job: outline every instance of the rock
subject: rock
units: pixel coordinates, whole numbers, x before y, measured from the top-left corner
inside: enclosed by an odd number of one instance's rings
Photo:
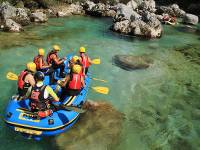
[[[86,1],[82,4],[84,11],[85,9],[87,13],[88,12],[92,10],[92,9],[96,4],[94,2],[90,1],[86,0],[88,1]]]
[[[130,21],[128,20],[123,20],[125,21],[116,22],[113,27],[113,30],[119,32],[119,33],[128,34],[131,32],[130,23]]]
[[[36,11],[38,12],[31,13],[31,14],[30,18],[31,16],[31,21],[33,22],[44,23],[42,22],[47,22],[48,20],[47,15],[42,12]]]
[[[27,25],[30,24],[30,18],[28,16],[28,10],[23,8],[16,8],[12,6],[7,2],[3,2],[1,6],[0,7],[0,13],[2,17],[3,20],[10,19],[11,19],[16,22],[23,25]]]
[[[11,19],[6,19],[5,22],[3,30],[5,31],[14,32],[19,32],[23,30],[21,25],[17,23]]]
[[[155,12],[156,11],[155,6],[155,1],[153,0],[143,0],[139,6],[138,5],[138,9],[145,10],[151,12]]]
[[[127,4],[127,6],[130,7],[134,10],[136,10],[138,7],[138,3],[137,3],[133,0],[129,1]]]
[[[115,17],[114,18],[114,22],[117,22],[125,20],[130,20],[131,16],[137,12],[134,12],[134,11],[131,7],[124,4],[119,3],[117,6],[117,12]]]
[[[30,0],[26,1],[24,1],[24,5],[26,8],[33,9],[38,9],[39,8],[39,4],[37,2]]]
[[[140,14],[134,11],[132,11],[132,13],[130,17],[130,19],[125,19],[129,17],[129,16],[125,18],[124,16],[120,17],[118,12],[118,14],[115,17],[114,21],[113,30],[124,34],[134,35],[146,37],[151,38],[156,38],[161,37],[162,33],[162,26],[160,21],[158,20],[156,15],[147,11],[143,11],[139,12]]]
[[[183,22],[187,24],[191,24],[194,25],[198,24],[199,21],[198,16],[191,14],[186,14],[183,18]]]
[[[141,56],[124,55],[123,55],[115,55],[113,58],[113,62],[118,66],[123,69],[130,71],[136,69],[143,69],[148,68],[153,61],[145,55]]]
[[[176,4],[172,4],[174,5],[166,6],[161,6],[157,7],[157,9],[156,13],[160,15],[165,14],[169,14],[170,16],[183,17],[185,15],[185,11],[179,8],[180,7]]]
[[[95,102],[88,101],[87,100],[86,105],[83,106],[87,108],[87,113],[82,114],[79,120],[69,131],[59,135],[55,137],[55,143],[54,143],[59,149],[66,150],[92,150],[96,149],[101,150],[105,150],[109,148],[107,147],[111,147],[116,150],[116,146],[120,140],[120,136],[122,132],[123,122],[125,118],[124,114],[118,111],[111,105],[105,102]]]
[[[58,11],[57,14],[58,17],[63,17],[72,15],[71,11]]]
[[[0,12],[2,19],[6,19],[4,20],[11,18],[16,17],[16,10],[18,9],[10,5],[11,4],[7,2],[3,2],[0,6]]]
[[[105,16],[110,17],[114,17],[116,15],[116,11],[112,10],[107,10],[109,11],[104,11],[106,12],[102,15]]]
[[[16,17],[13,17],[13,20],[20,24],[24,26],[30,24],[30,19],[28,15],[28,10],[23,8],[17,8],[16,11]]]
[[[78,3],[74,4],[71,4],[70,7],[72,10],[72,14],[76,15],[80,15],[85,13],[82,6]]]

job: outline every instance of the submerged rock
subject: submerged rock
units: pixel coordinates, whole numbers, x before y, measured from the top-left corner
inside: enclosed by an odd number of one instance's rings
[[[118,66],[123,69],[127,70],[142,69],[148,68],[153,61],[147,56],[143,55],[144,56],[140,56],[124,55],[115,55],[113,58],[113,62]]]
[[[80,150],[84,149],[91,150],[98,149],[100,150],[109,149],[109,147],[114,147],[117,143],[120,138],[121,128],[122,130],[122,124],[124,119],[123,114],[114,109],[111,105],[105,102],[87,102],[85,106],[83,107],[88,109],[88,111],[80,117],[80,119],[69,131],[58,136],[55,140],[58,147],[63,150]]]
[[[187,24],[191,24],[194,25],[198,24],[199,21],[198,16],[191,14],[186,14],[183,18],[183,22]]]

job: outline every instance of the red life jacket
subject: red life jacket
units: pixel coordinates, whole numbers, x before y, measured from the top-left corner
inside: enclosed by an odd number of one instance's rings
[[[40,118],[44,118],[51,115],[53,112],[53,111],[49,109],[45,111],[38,111],[38,115]]]
[[[39,56],[35,56],[33,61],[36,65],[36,69],[38,70],[42,69],[40,67],[40,63],[39,59],[42,58],[42,66],[46,65],[45,64],[44,61],[42,57],[38,55]]]
[[[48,64],[54,64],[54,62],[52,58],[51,59],[51,55],[55,54],[56,56],[57,57],[58,57],[56,52],[52,51],[47,54],[47,59],[46,60]]]
[[[82,86],[81,85],[81,75],[79,74],[72,74],[72,78],[70,82],[69,83],[68,87],[69,89],[80,90]]]
[[[81,56],[82,60],[82,64],[84,68],[88,68],[90,66],[89,61],[89,59],[87,55],[84,55],[82,52]]]
[[[25,70],[23,70],[18,77],[18,87],[19,89],[23,89],[25,84],[24,78],[25,80],[26,75],[28,75],[28,72]]]

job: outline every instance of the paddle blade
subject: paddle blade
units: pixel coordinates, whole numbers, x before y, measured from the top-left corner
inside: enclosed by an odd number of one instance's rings
[[[108,94],[109,93],[109,89],[106,87],[92,87],[93,90],[99,93],[104,94]]]
[[[106,80],[99,79],[95,78],[91,78],[96,81],[107,82]]]
[[[101,63],[100,59],[93,59],[92,62],[94,64],[100,64]]]
[[[7,79],[12,80],[18,80],[18,76],[15,74],[11,72],[8,72],[6,76]]]

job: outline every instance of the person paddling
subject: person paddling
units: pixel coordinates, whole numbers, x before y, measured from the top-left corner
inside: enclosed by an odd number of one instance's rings
[[[22,100],[26,94],[28,90],[28,89],[30,86],[34,86],[35,85],[35,81],[33,75],[36,71],[36,64],[32,62],[30,62],[26,64],[26,69],[22,71],[18,77],[18,93],[19,95],[17,99],[20,100]]]
[[[48,116],[52,114],[53,112],[50,108],[50,95],[56,103],[57,102],[60,100],[56,94],[50,86],[48,86],[44,85],[43,81],[45,76],[44,77],[44,73],[40,71],[39,71],[35,73],[34,78],[36,82],[35,86],[31,87],[30,86],[26,95],[30,100],[30,105],[32,113],[33,112],[37,112],[38,116],[41,118],[47,117]]]
[[[67,59],[65,58],[59,59],[61,58],[59,58],[57,53],[60,51],[60,47],[58,45],[54,45],[53,48],[53,50],[48,53],[47,56],[47,62],[48,64],[52,64],[52,66],[54,70],[59,68],[60,69],[60,73],[59,77],[63,78],[65,77],[65,73],[64,72],[65,66],[64,61]]]
[[[54,80],[54,73],[53,75],[54,69],[50,66],[52,66],[51,64],[47,65],[49,64],[46,64],[44,60],[45,50],[41,48],[39,48],[38,51],[38,55],[34,57],[34,62],[36,65],[37,72],[38,71],[40,71],[45,73],[45,75],[49,75],[50,77],[50,84],[52,84]]]
[[[87,74],[89,67],[92,63],[91,59],[89,57],[86,53],[86,49],[84,47],[80,47],[79,52],[80,52],[81,62],[83,66],[85,76]]]
[[[72,69],[72,72],[66,76],[65,80],[63,81],[65,82],[61,82],[62,91],[61,95],[61,99],[63,99],[67,96],[66,95],[70,96],[74,96],[78,95],[83,87],[85,87],[85,84],[83,76],[80,74],[81,70],[81,66],[79,65],[74,65]]]

